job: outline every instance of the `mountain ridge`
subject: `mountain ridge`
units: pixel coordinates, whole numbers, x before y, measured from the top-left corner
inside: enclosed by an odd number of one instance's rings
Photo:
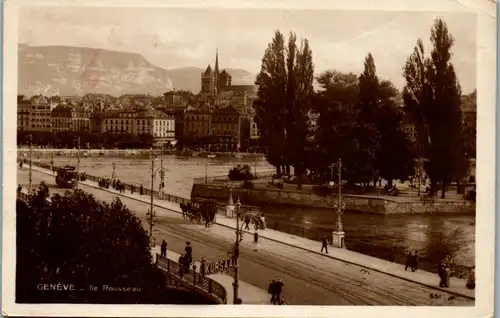
[[[20,43],[18,47],[18,71],[19,75],[18,88],[19,94],[28,95],[34,95],[38,94],[70,96],[75,95],[84,95],[88,93],[105,94],[116,96],[124,94],[143,94],[160,95],[173,89],[180,90],[189,90],[196,94],[201,89],[201,81],[200,76],[204,69],[192,66],[188,66],[172,69],[165,69],[151,63],[142,55],[138,53],[97,48],[58,45],[48,46],[36,46]],[[255,79],[255,75],[242,69],[226,69],[233,77],[233,84],[239,84],[252,85]]]

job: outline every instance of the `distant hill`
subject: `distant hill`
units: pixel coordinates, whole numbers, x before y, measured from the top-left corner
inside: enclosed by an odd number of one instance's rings
[[[108,94],[114,96],[119,96],[125,94],[143,94],[160,95],[175,88],[177,90],[189,90],[196,94],[200,89],[201,85],[200,74],[204,69],[193,67],[189,67],[167,70],[151,64],[140,54],[81,47],[55,46],[31,46],[24,44],[18,44],[18,93],[30,96],[37,94],[67,96],[78,95],[82,96],[89,93],[98,94]],[[227,70],[233,77],[233,84],[253,84],[256,76],[242,69],[233,70]]]

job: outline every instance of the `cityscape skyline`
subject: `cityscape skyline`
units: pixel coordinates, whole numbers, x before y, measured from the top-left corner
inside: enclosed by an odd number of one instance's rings
[[[422,38],[426,49],[426,55],[430,53],[430,28],[436,15],[443,18],[455,40],[452,58],[464,95],[476,90],[476,27],[473,13],[452,13],[369,11],[297,10],[256,10],[251,14],[246,10],[224,9],[132,8],[113,8],[113,15],[99,7],[73,9],[69,8],[33,7],[20,10],[19,43],[35,46],[49,46],[54,45],[87,47],[110,50],[137,53],[153,64],[166,69],[189,67],[205,68],[209,63],[213,66],[216,50],[219,49],[219,61],[221,68],[242,69],[255,74],[259,73],[261,60],[267,45],[271,41],[274,31],[278,29],[287,36],[290,30],[296,33],[298,38],[308,38],[312,49],[316,75],[328,69],[335,69],[345,72],[361,72],[364,58],[370,52],[374,55],[379,78],[391,80],[397,88],[402,89],[405,83],[401,73],[406,57],[411,54],[418,38]],[[251,17],[259,14],[259,25],[255,26]],[[92,24],[88,19],[92,15]],[[328,19],[328,24],[321,23]]]

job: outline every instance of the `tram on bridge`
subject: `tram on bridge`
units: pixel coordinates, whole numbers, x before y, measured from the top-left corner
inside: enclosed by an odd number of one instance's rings
[[[61,187],[62,188],[72,188],[76,186],[77,182],[77,176],[76,167],[67,165],[68,166],[60,167],[56,168],[56,174],[57,172],[55,179],[57,186]]]

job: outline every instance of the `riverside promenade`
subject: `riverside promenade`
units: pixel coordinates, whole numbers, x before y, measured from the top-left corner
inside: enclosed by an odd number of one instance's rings
[[[415,272],[405,271],[403,265],[358,253],[345,249],[329,248],[329,254],[320,253],[321,246],[320,242],[281,232],[270,229],[258,230],[260,239],[274,242],[279,244],[288,246],[296,250],[300,250],[307,253],[302,253],[298,253],[299,257],[306,257],[308,252],[323,256],[323,257],[337,260],[362,267],[369,271],[375,271],[428,287],[437,291],[441,291],[470,299],[475,299],[475,294],[474,290],[470,290],[465,287],[465,280],[453,277],[451,279],[451,286],[448,288],[439,288],[439,278],[436,274],[420,270]],[[149,196],[126,193],[120,193],[114,189],[107,189],[99,188],[96,182],[90,181],[84,181],[80,183],[111,193],[148,204],[150,200]],[[178,213],[180,218],[181,210],[177,203],[157,199],[153,202],[156,207],[168,210],[172,212]],[[231,229],[235,229],[237,220],[228,218],[222,215],[217,215],[216,224]],[[33,170],[39,171],[52,176],[52,171],[34,166]],[[253,234],[253,231],[244,231],[249,234]]]

